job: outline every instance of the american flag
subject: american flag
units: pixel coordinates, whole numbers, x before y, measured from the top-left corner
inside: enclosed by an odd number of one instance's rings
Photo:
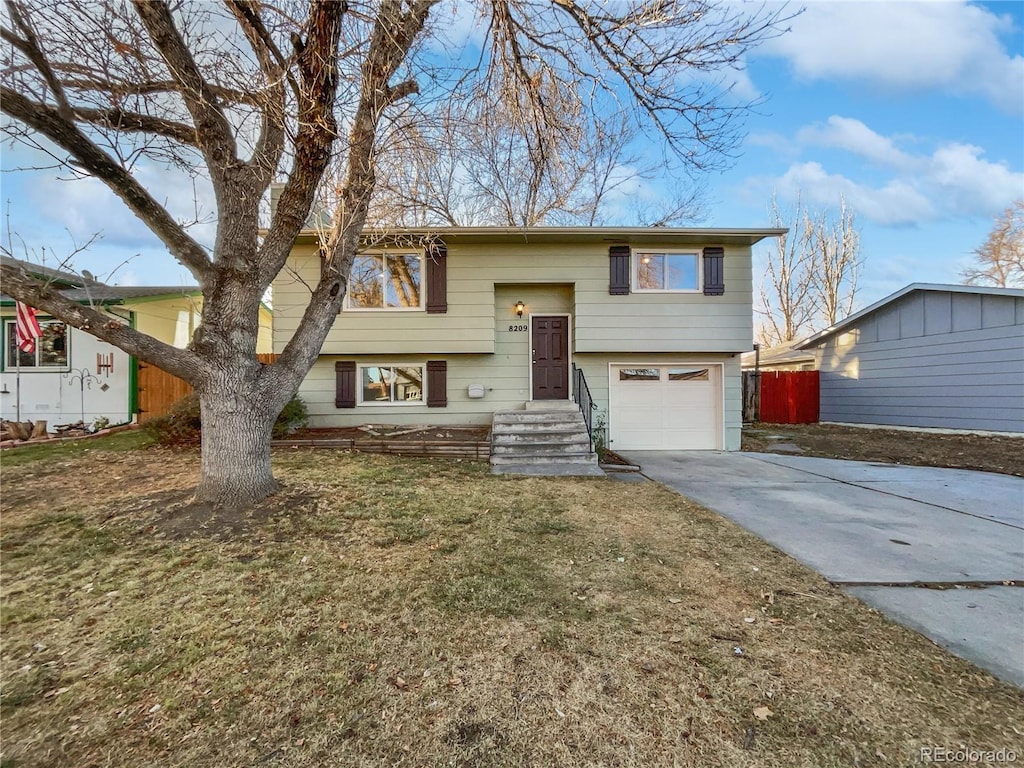
[[[34,352],[36,347],[36,339],[43,335],[36,317],[36,310],[20,302],[16,302],[16,344],[21,351],[28,353]]]

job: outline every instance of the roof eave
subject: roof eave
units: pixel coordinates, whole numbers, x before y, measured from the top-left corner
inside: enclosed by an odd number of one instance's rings
[[[751,246],[764,239],[784,235],[788,230],[784,228],[679,228],[657,227],[416,227],[412,228],[388,228],[366,229],[363,234],[364,239],[385,239],[392,236],[426,239],[439,238],[448,243],[467,242],[606,242],[610,244],[642,244],[678,241],[711,242]],[[306,241],[317,237],[318,229],[304,229],[299,235],[299,240]]]

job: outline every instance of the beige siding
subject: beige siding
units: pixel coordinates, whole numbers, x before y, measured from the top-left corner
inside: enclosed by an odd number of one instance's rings
[[[496,324],[506,306],[496,300],[496,285],[555,284],[572,287],[573,342],[576,352],[742,352],[751,349],[752,333],[750,249],[746,247],[727,248],[725,262],[726,295],[711,297],[696,293],[636,293],[625,296],[609,296],[608,248],[602,245],[502,244],[448,247],[448,313],[431,315],[423,311],[343,311],[323,346],[323,354],[497,353]],[[274,348],[279,353],[294,332],[319,273],[319,261],[312,246],[300,246],[289,261],[289,267],[274,283]]]
[[[181,297],[167,299],[128,301],[123,308],[135,313],[135,325],[136,329],[166,343],[183,349],[191,339],[191,335],[201,318],[202,297]]]
[[[424,356],[321,357],[307,376],[299,392],[310,412],[311,426],[324,427],[356,426],[366,424],[489,424],[495,410],[520,409],[529,397],[529,356],[525,347],[509,338],[501,351],[493,355],[454,355],[443,358]],[[425,403],[414,405],[359,405],[350,409],[339,409],[334,406],[335,386],[334,362],[339,359],[356,360],[359,365],[393,364],[425,364],[428,359],[448,359],[448,406],[444,408],[428,408]],[[741,414],[741,387],[738,357],[718,355],[587,354],[574,356],[576,364],[583,369],[596,407],[595,417],[608,414],[609,365],[615,363],[698,363],[722,363],[724,388],[724,445],[726,450],[738,450],[740,446]],[[481,399],[469,399],[466,388],[473,383],[485,385],[487,395]]]
[[[261,306],[259,316],[259,328],[258,332],[256,354],[268,354],[273,352],[273,312]]]
[[[184,348],[190,342],[192,334],[201,321],[203,301],[201,296],[190,297],[182,296],[168,299],[145,299],[125,302],[124,308],[135,313],[136,328],[142,332],[179,348]],[[273,339],[272,335],[273,313],[265,307],[261,306],[259,312],[259,327],[256,354],[264,354],[273,352]]]

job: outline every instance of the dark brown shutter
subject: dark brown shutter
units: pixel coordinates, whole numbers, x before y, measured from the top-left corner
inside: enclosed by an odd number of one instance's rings
[[[628,295],[630,291],[630,260],[631,250],[629,246],[611,246],[609,250],[610,274],[609,295]]]
[[[703,295],[723,295],[725,290],[724,279],[724,247],[705,247],[703,251]]]
[[[337,361],[335,365],[336,377],[336,389],[335,404],[336,408],[354,408],[356,404],[356,363],[352,361]]]
[[[428,361],[426,365],[427,369],[427,407],[447,407],[447,361]]]
[[[428,248],[426,263],[426,279],[427,301],[426,312],[431,313],[447,313],[447,271],[446,267],[447,249],[445,243],[435,243]]]

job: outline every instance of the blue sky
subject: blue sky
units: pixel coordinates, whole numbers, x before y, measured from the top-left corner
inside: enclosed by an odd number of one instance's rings
[[[760,47],[749,58],[735,85],[739,96],[764,97],[765,103],[746,121],[747,136],[731,170],[708,178],[707,217],[696,225],[750,228],[769,224],[768,206],[773,189],[783,207],[791,204],[798,190],[805,204],[816,209],[836,209],[841,193],[856,213],[864,262],[857,305],[862,307],[912,282],[957,282],[974,249],[983,242],[995,217],[1024,191],[1024,2],[809,2],[788,33]],[[4,145],[2,160],[3,237],[6,243],[8,208],[12,229],[32,245],[34,260],[47,253],[68,253],[72,237],[80,243],[99,230],[104,239],[73,263],[115,283],[179,285],[191,282],[190,277],[100,183],[94,180],[60,181],[51,170],[8,172],[16,166],[47,164],[44,156]],[[159,189],[179,217],[206,216],[210,210],[193,210],[193,185],[186,179],[161,176]],[[762,247],[755,258],[755,268],[766,252]]]
[[[711,225],[763,224],[773,188],[782,204],[791,203],[799,189],[804,204],[821,209],[837,209],[841,193],[856,213],[864,262],[857,304],[863,307],[911,282],[954,283],[991,228],[993,218],[1024,192],[1024,58],[1024,3],[891,2],[810,2],[792,24],[792,31],[757,50],[747,62],[745,87],[769,99],[758,115],[751,116],[741,158],[730,172],[712,180]]]

